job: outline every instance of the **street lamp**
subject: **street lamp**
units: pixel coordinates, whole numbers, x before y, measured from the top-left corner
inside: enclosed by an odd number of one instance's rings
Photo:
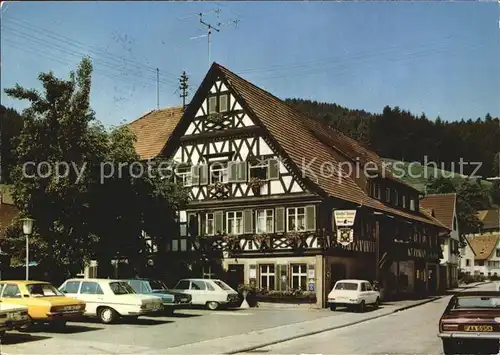
[[[25,260],[26,268],[26,280],[29,280],[29,234],[30,236],[32,232],[33,222],[34,220],[30,218],[24,218],[22,219],[21,219],[23,223],[23,233],[25,234],[26,242],[26,262]]]

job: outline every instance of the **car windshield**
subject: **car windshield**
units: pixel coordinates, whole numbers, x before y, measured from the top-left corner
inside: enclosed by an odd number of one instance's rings
[[[31,297],[42,297],[59,296],[63,296],[65,295],[58,290],[52,285],[50,284],[27,284],[26,287]]]
[[[500,307],[500,297],[494,296],[476,296],[472,297],[457,297],[452,309],[475,308],[496,308]]]
[[[156,280],[153,280],[149,281],[149,283],[150,286],[153,291],[162,290],[168,290],[168,289],[162,281]]]
[[[125,282],[111,282],[109,285],[112,291],[115,295],[132,294],[136,293],[132,287],[128,284]]]
[[[224,290],[230,291],[231,290],[232,290],[229,286],[222,281],[216,280],[212,281],[217,285]]]
[[[357,283],[347,282],[340,282],[336,284],[335,289],[336,290],[350,290],[355,291],[358,289],[358,285]]]

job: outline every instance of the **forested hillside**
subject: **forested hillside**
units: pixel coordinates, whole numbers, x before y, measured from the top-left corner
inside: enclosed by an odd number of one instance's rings
[[[353,110],[334,104],[298,99],[286,99],[288,103],[300,109],[312,117],[322,120],[328,124],[369,147],[383,157],[399,160],[424,162],[424,156],[427,160],[443,164],[442,168],[459,173],[472,174],[475,166],[469,165],[464,166],[464,171],[458,171],[461,157],[465,162],[481,162],[482,166],[478,174],[485,176],[492,176],[497,174],[498,164],[494,164],[495,155],[500,151],[500,131],[499,118],[493,118],[487,113],[484,118],[471,119],[449,122],[442,121],[439,117],[435,120],[427,118],[424,114],[417,116],[407,111],[397,108],[385,107],[382,114],[374,114],[359,110]]]

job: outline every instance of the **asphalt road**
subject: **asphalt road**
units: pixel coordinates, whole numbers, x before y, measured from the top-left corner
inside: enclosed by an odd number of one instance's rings
[[[252,351],[251,353],[270,354],[442,354],[441,340],[437,336],[437,323],[451,296],[442,299],[384,317],[344,328],[297,339]],[[476,288],[480,290],[495,290],[495,285],[487,284]]]

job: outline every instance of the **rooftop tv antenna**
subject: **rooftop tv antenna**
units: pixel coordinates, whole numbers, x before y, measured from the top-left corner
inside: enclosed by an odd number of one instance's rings
[[[212,30],[217,31],[215,32],[220,32],[221,27],[228,24],[234,24],[236,27],[239,20],[228,21],[223,23],[219,22],[214,25],[207,22],[203,20],[203,13],[198,13],[200,25],[201,24],[207,28],[207,34],[198,36],[192,37],[189,39],[194,39],[198,38],[207,37],[208,41],[208,65],[210,68],[211,62],[211,42]],[[217,20],[218,22],[220,12],[221,11],[218,7],[218,9],[213,11],[213,12],[217,13]]]

